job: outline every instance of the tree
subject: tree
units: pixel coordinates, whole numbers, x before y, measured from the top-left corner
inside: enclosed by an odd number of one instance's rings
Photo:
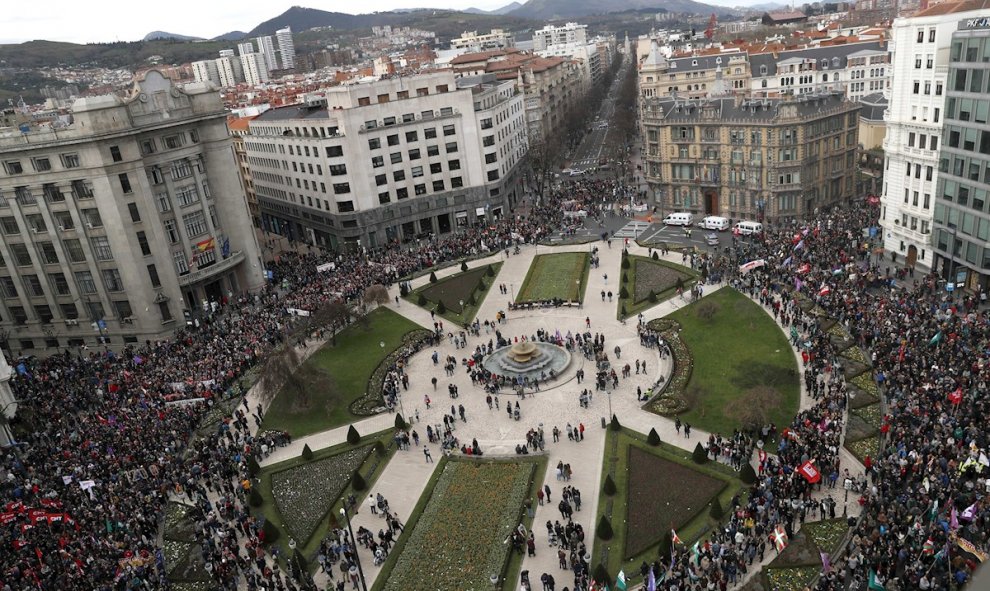
[[[627,315],[627,311],[624,303],[621,307],[620,312],[622,318],[624,319]]]
[[[652,257],[653,260],[658,261],[659,261],[659,257],[660,259],[658,252],[653,252]]]
[[[465,272],[468,270],[468,266],[466,261],[462,261],[460,268],[461,272]]]
[[[405,282],[400,282],[399,289],[400,293],[400,297],[404,297],[408,296],[409,292],[409,288],[407,283]]]
[[[306,444],[303,449],[301,455],[303,459],[308,461],[313,459],[313,453],[310,447]]]
[[[256,476],[260,471],[260,466],[254,456],[248,456],[247,465],[248,473],[252,476]]]
[[[431,271],[429,278],[429,282],[432,283],[436,283],[437,281],[437,277],[435,272]]]
[[[717,495],[712,499],[709,514],[710,517],[717,522],[723,518],[724,514],[724,510],[721,504]]]
[[[417,304],[420,306],[425,306],[428,304],[428,300],[422,292],[421,291],[418,295],[417,300]]]
[[[476,298],[473,292],[469,295],[467,302],[466,300],[466,305],[469,306],[474,306],[478,303],[477,302]]]
[[[615,414],[613,414],[611,420],[610,425],[610,429],[615,432],[620,431],[621,427],[620,423]]]
[[[408,427],[407,423],[402,416],[403,415],[396,413],[394,424],[396,429],[404,430]]]
[[[252,487],[248,494],[248,501],[250,506],[257,508],[263,506],[263,499],[261,495],[258,491],[256,487]]]
[[[650,303],[656,303],[658,300],[656,292],[652,289],[649,294],[648,299]]]
[[[351,481],[352,488],[356,491],[361,491],[366,490],[367,484],[363,476],[361,475],[359,470],[356,470],[353,475]]]
[[[373,449],[376,454],[380,457],[383,457],[387,451],[385,446],[381,440],[376,440]]]
[[[363,302],[367,305],[372,306],[370,305],[380,306],[388,304],[389,300],[389,296],[387,288],[383,285],[379,284],[374,284],[365,289],[363,296]]]
[[[739,477],[742,482],[749,485],[754,484],[757,480],[757,475],[751,463],[746,462],[741,469]]]
[[[619,297],[623,299],[625,299],[629,297],[629,292],[625,285],[623,285],[620,289],[619,293]]]
[[[596,528],[596,536],[600,539],[606,541],[611,540],[614,534],[610,521],[603,515],[600,520]]]
[[[623,273],[622,276],[622,283],[628,283],[629,279],[628,280],[628,275],[627,273]]]
[[[726,405],[727,415],[736,417],[743,429],[758,429],[767,424],[771,421],[770,414],[771,410],[779,408],[782,398],[781,394],[776,388],[765,385],[758,385],[748,389]]]
[[[705,464],[708,460],[708,454],[707,452],[700,442],[698,442],[692,454],[692,458],[695,463],[700,464]]]
[[[617,491],[617,489],[613,479],[612,479],[611,475],[607,475],[603,485],[603,491],[606,495],[610,496],[614,495]]]
[[[437,302],[436,309],[436,313],[441,315],[446,313],[447,309],[442,299]]]
[[[661,440],[655,428],[651,428],[647,438],[647,443],[652,446],[660,446]]]
[[[356,429],[353,424],[349,426],[347,434],[347,441],[352,445],[357,445],[360,441],[361,437]]]

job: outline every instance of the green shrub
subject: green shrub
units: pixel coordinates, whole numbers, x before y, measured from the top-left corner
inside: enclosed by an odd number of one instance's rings
[[[625,305],[621,305],[620,314],[622,318],[624,318],[628,315],[627,312]]]
[[[650,303],[656,303],[658,299],[655,291],[651,290],[650,295],[649,293],[648,299]]]
[[[603,491],[605,495],[612,496],[617,492],[617,488],[614,481],[611,476],[612,475],[607,475],[603,485]]]
[[[395,417],[394,425],[396,429],[404,430],[408,427],[407,423],[404,419],[401,414],[397,413]]]
[[[475,306],[477,303],[474,293],[471,293],[467,300],[466,305],[471,306]]]
[[[741,469],[739,477],[742,482],[749,485],[754,484],[757,480],[757,475],[754,469],[751,464],[747,461]]]
[[[468,266],[466,262],[467,261],[463,261],[460,266],[460,270],[463,272],[465,272],[468,270]]]
[[[375,445],[374,443],[373,449],[374,453],[380,457],[384,456],[387,450],[385,446],[381,440],[376,440]]]
[[[629,293],[627,288],[624,284],[620,289],[619,293],[619,297],[623,299],[627,299],[629,297]]]
[[[712,519],[716,521],[720,521],[724,515],[724,511],[717,495],[712,499],[709,515]]]
[[[364,478],[360,473],[360,470],[356,470],[353,475],[351,481],[352,488],[356,491],[361,491],[366,490],[367,484]]]
[[[652,257],[653,260],[658,261],[659,261],[660,258],[658,252],[653,252]]]
[[[349,426],[347,437],[347,442],[353,445],[357,445],[360,441],[361,436],[356,429],[353,424]]]
[[[427,299],[423,293],[419,293],[417,299],[417,304],[421,306],[425,306],[429,303]]]
[[[671,549],[673,542],[672,537],[670,532],[668,531],[662,539],[658,548],[658,555],[661,560],[669,560],[671,553]]]
[[[611,430],[616,432],[620,430],[621,426],[619,421],[616,416],[613,413],[610,424],[610,428]]]
[[[622,283],[628,283],[629,279],[628,280],[628,275],[627,273],[623,273],[622,278]]]
[[[308,563],[306,559],[297,547],[292,554],[290,567],[293,575],[297,580],[302,581],[304,577],[308,575]]]
[[[596,530],[596,536],[600,539],[606,541],[611,540],[614,534],[612,527],[608,519],[603,514],[598,524]]]
[[[248,497],[249,505],[256,508],[263,506],[263,499],[261,495],[258,491],[256,487],[252,487],[248,493]]]
[[[491,265],[487,265],[486,275],[490,277],[494,277],[496,273],[494,267]]]
[[[629,258],[627,256],[623,256],[621,263],[621,268],[624,269],[629,269],[631,265],[630,264]]]
[[[277,541],[280,537],[280,532],[271,520],[266,519],[262,527],[262,532],[264,535],[265,544],[271,544]]]
[[[260,471],[260,466],[254,456],[248,456],[247,465],[248,473],[252,476],[256,476]]]
[[[593,579],[600,585],[609,585],[612,583],[611,578],[607,570],[607,569],[603,563],[599,563],[595,568],[593,574]]]
[[[400,293],[400,297],[405,297],[409,294],[409,289],[407,283],[401,281],[399,289]]]
[[[437,277],[435,272],[431,272],[429,278],[429,282],[432,283],[436,283],[437,281]]]
[[[705,464],[708,460],[708,456],[707,452],[701,444],[702,443],[698,442],[693,452],[692,457],[693,461],[698,464]]]
[[[661,440],[655,428],[651,428],[647,438],[647,443],[652,446],[660,446]]]
[[[441,299],[437,304],[436,309],[436,313],[441,315],[447,312],[446,306],[445,305]]]
[[[303,459],[308,461],[313,458],[313,453],[310,447],[306,444],[303,449],[301,455]]]

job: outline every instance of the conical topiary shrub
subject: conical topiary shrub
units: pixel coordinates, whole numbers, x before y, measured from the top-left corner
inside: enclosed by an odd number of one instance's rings
[[[442,300],[440,300],[437,304],[436,309],[436,313],[439,314],[443,314],[447,312],[446,306]]]
[[[313,459],[313,453],[310,447],[306,444],[303,449],[301,453],[302,458],[307,461]]]
[[[621,424],[620,424],[618,419],[617,418],[613,413],[610,424],[610,430],[618,432],[621,428]]]
[[[708,456],[707,452],[701,444],[702,443],[698,442],[693,452],[692,457],[693,461],[698,464],[705,464],[708,460]]]
[[[596,530],[596,536],[600,539],[606,541],[611,540],[614,534],[610,521],[603,515],[598,524]]]
[[[716,521],[720,521],[724,515],[724,511],[722,507],[718,497],[716,496],[712,499],[709,515],[712,519]]]
[[[423,293],[419,293],[417,297],[417,304],[421,306],[425,306],[429,303],[427,299]]]
[[[600,563],[595,567],[593,574],[593,579],[600,585],[606,585],[611,584],[611,579],[609,574],[604,564]]]
[[[256,476],[260,471],[260,466],[254,456],[249,456],[247,460],[247,469],[250,476]]]
[[[612,479],[611,475],[607,475],[603,485],[603,491],[606,495],[610,496],[614,495],[617,491],[617,489],[613,479]]]
[[[407,428],[407,423],[401,414],[397,413],[395,418],[394,425],[396,429],[403,430]]]
[[[620,289],[619,293],[619,297],[623,299],[625,299],[629,297],[629,292],[626,286],[624,284]]]
[[[431,272],[429,278],[429,282],[432,283],[436,283],[437,281],[437,277],[435,272]]]
[[[363,476],[361,475],[359,470],[356,470],[353,475],[351,481],[352,488],[356,491],[361,491],[366,490],[367,484]]]
[[[649,294],[648,299],[650,303],[655,303],[659,300],[658,299],[656,292],[651,290]]]
[[[647,437],[647,443],[652,446],[660,446],[661,440],[655,428],[651,428],[651,429]]]
[[[460,270],[463,272],[465,272],[468,270],[468,266],[466,262],[467,261],[463,261],[460,266]]]
[[[653,260],[658,261],[659,261],[659,255],[657,252],[653,252],[652,257]]]
[[[493,266],[488,264],[487,268],[486,273],[487,276],[491,277],[495,275],[495,270]]]
[[[347,437],[347,442],[353,445],[357,445],[360,441],[361,436],[356,429],[353,424],[349,426]]]
[[[265,544],[271,544],[277,541],[280,537],[280,533],[278,529],[271,520],[265,520],[265,521],[262,527],[262,532],[264,536]]]
[[[248,493],[248,497],[249,505],[256,508],[263,506],[263,499],[261,495],[258,491],[256,487],[252,487]]]
[[[294,576],[298,581],[302,581],[304,577],[308,574],[308,562],[297,547],[292,554],[290,567]]]
[[[630,267],[630,262],[628,257],[624,256],[622,259],[621,266],[622,269],[629,269]]]
[[[757,475],[754,469],[751,464],[747,462],[748,463],[744,464],[740,472],[739,478],[743,483],[751,485],[757,481]]]
[[[671,553],[671,548],[673,543],[671,533],[668,531],[662,539],[658,548],[658,555],[661,560],[669,560]]]

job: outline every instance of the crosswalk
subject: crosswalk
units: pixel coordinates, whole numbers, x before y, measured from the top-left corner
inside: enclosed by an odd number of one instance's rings
[[[631,221],[614,233],[614,236],[621,238],[636,238],[648,229],[651,224],[650,222],[640,221]]]

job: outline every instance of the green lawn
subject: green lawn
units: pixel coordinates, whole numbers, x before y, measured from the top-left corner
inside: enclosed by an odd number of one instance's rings
[[[745,486],[737,477],[737,473],[727,466],[713,461],[700,466],[692,461],[690,452],[663,442],[657,447],[649,446],[643,434],[624,428],[619,433],[609,429],[606,436],[604,464],[600,482],[602,487],[611,464],[615,463],[616,494],[610,497],[602,492],[597,509],[596,527],[610,500],[612,504],[611,523],[614,535],[610,542],[595,538],[592,570],[602,561],[604,547],[608,549],[608,559],[605,565],[613,582],[620,568],[625,571],[628,580],[635,581],[639,578],[639,566],[643,561],[652,562],[656,557],[662,538],[669,532],[672,522],[680,539],[689,547],[715,526],[714,521],[709,516],[709,497],[700,500],[691,484],[714,481],[722,484],[717,496],[725,513],[723,520],[728,520],[732,497],[738,493],[745,504]],[[642,456],[642,452],[657,457],[656,468],[666,467],[675,469],[668,474],[661,470],[639,475],[639,480],[651,480],[670,490],[664,495],[657,495],[656,502],[665,504],[659,507],[648,507],[643,504],[649,502],[638,497],[631,515],[628,509],[630,492],[635,494],[642,483],[632,482],[635,471],[630,464],[631,457]],[[655,531],[656,541],[637,553],[627,552],[630,532],[630,523],[647,515],[652,516],[647,526]],[[618,444],[614,455],[610,452],[616,439]],[[630,449],[638,452],[630,455]]]
[[[288,388],[283,388],[272,402],[264,418],[262,429],[285,430],[296,438],[350,423],[356,418],[349,410],[349,405],[366,392],[370,376],[384,358],[400,346],[403,335],[422,327],[386,308],[379,308],[368,314],[366,327],[361,321],[350,325],[337,335],[335,347],[330,341],[303,363],[315,371],[312,385],[307,391],[310,399],[306,405],[299,405],[297,396]]]
[[[789,424],[798,410],[800,391],[800,377],[793,352],[785,334],[762,308],[734,289],[724,288],[668,315],[682,325],[681,337],[693,359],[693,371],[684,391],[694,394],[695,401],[691,409],[681,415],[681,420],[701,429],[728,435],[741,426],[740,421],[726,406],[753,387],[768,386],[780,392],[780,403],[768,410],[768,418],[779,427]],[[699,316],[698,312],[704,304],[710,311],[714,304],[714,314],[707,320]]]
[[[534,258],[523,284],[520,288],[515,301],[526,302],[559,299],[567,301],[582,301],[587,283],[589,267],[589,255],[585,251],[576,253],[561,253],[538,255]]]
[[[435,283],[429,283],[411,292],[405,299],[419,306],[419,296],[422,295],[426,303],[421,307],[436,312],[438,302],[443,302],[446,310],[441,316],[446,319],[461,326],[465,326],[473,321],[477,313],[494,284],[502,263],[497,262],[490,265],[483,265],[439,280]],[[493,269],[492,274],[488,276],[489,268]]]
[[[291,556],[288,544],[290,536],[285,525],[285,521],[276,504],[272,489],[272,475],[281,473],[307,465],[311,465],[353,450],[364,448],[369,453],[359,469],[367,484],[366,491],[355,491],[349,482],[340,493],[326,500],[326,505],[329,509],[321,516],[314,516],[322,521],[308,540],[296,540],[300,550],[310,563],[311,569],[318,566],[315,557],[321,540],[339,521],[339,511],[343,500],[353,493],[361,504],[395,452],[397,448],[392,444],[393,430],[386,430],[363,437],[357,446],[345,443],[315,451],[311,460],[305,460],[301,456],[263,467],[258,476],[258,488],[264,503],[260,508],[252,508],[252,512],[259,512],[278,527],[280,534],[277,544],[282,548],[282,557]],[[309,501],[305,497],[315,495],[326,494],[330,491],[299,491],[303,501]],[[374,451],[375,441],[382,441],[384,456]],[[360,504],[361,510],[365,509],[366,505]],[[305,506],[312,506],[311,502]]]
[[[620,285],[626,289],[627,297],[623,298],[620,286],[617,311],[621,320],[625,309],[625,317],[633,316],[675,295],[677,278],[680,278],[686,291],[696,283],[699,274],[690,268],[668,262],[635,255],[628,255],[630,264],[628,269],[620,269]],[[656,298],[651,301],[650,292],[655,294]]]

